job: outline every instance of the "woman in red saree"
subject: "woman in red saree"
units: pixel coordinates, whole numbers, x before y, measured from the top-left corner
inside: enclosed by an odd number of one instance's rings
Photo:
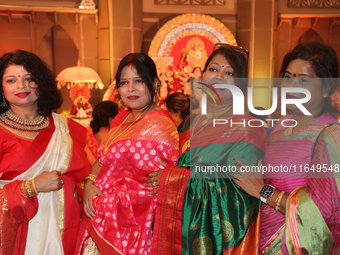
[[[263,164],[268,170],[269,166],[278,169],[286,168],[286,171],[265,172],[264,176],[240,174],[245,178],[234,179],[236,184],[242,187],[249,194],[262,200],[261,210],[260,241],[260,254],[338,254],[340,243],[340,195],[339,191],[340,141],[340,126],[332,114],[337,111],[332,107],[330,97],[338,85],[338,61],[335,51],[329,46],[318,43],[300,44],[286,55],[281,68],[281,87],[298,87],[306,89],[312,94],[310,100],[303,105],[312,115],[305,115],[296,105],[290,104],[286,107],[291,111],[292,115],[283,117],[280,122],[285,119],[286,127],[279,125],[274,126],[273,131],[269,139]],[[303,93],[289,93],[286,98],[305,98]],[[243,163],[236,160],[237,164]]]
[[[78,182],[82,181],[91,170],[84,151],[86,130],[75,122],[66,118],[50,112],[61,105],[62,99],[54,78],[46,65],[34,54],[24,51],[18,51],[5,54],[0,60],[0,92],[2,96],[2,102],[0,106],[0,208],[0,254],[74,254],[76,238],[80,220],[80,207],[74,196],[75,188]]]
[[[175,124],[168,113],[161,109],[155,104],[159,82],[155,65],[151,58],[144,54],[136,53],[125,56],[119,65],[116,77],[116,81],[121,99],[130,110],[119,113],[113,121],[110,131],[98,149],[99,159],[92,168],[91,174],[85,184],[84,195],[84,218],[78,240],[77,254],[134,254],[151,254],[152,240],[152,228],[156,204],[157,196],[148,194],[156,187],[146,187],[145,183],[149,173],[161,169],[158,158],[174,166],[178,159],[178,135]]]
[[[234,183],[227,174],[228,165],[233,163],[234,158],[241,157],[250,166],[256,165],[264,156],[266,137],[264,127],[252,128],[239,123],[246,123],[253,118],[247,114],[233,116],[233,102],[232,95],[228,89],[217,89],[210,85],[231,84],[244,91],[247,86],[247,56],[245,50],[228,45],[223,45],[219,49],[215,50],[207,60],[201,84],[206,84],[203,88],[212,94],[217,91],[213,98],[207,96],[207,115],[194,114],[179,126],[180,146],[180,155],[177,167],[166,164],[160,180],[159,196],[157,202],[153,244],[153,254],[256,254],[259,241],[259,218],[258,209],[260,204],[259,200],[248,195]],[[229,124],[214,126],[214,119],[227,119]],[[159,180],[159,173],[150,173],[148,183]],[[195,83],[194,92],[198,91],[198,83]],[[218,167],[224,170],[217,173]],[[218,101],[222,101],[215,104],[213,100]],[[206,171],[210,166],[211,172]],[[232,121],[235,125],[229,125]]]

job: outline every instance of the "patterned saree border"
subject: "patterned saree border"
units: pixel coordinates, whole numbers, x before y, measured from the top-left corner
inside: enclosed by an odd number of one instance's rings
[[[185,168],[174,167],[167,165],[162,175],[157,204],[154,229],[153,244],[152,254],[164,254],[163,252],[174,254],[181,254],[181,220],[182,210],[178,210],[178,208],[182,208],[186,185],[190,176],[190,171]],[[164,240],[172,240],[169,242],[164,242]]]
[[[223,255],[243,255],[254,254],[258,254],[258,252],[260,244],[260,217],[261,213],[259,209],[256,217],[253,221],[248,229],[246,234],[240,243],[236,245],[229,247],[225,248],[223,251]],[[254,242],[254,238],[256,239]]]
[[[298,187],[291,193],[287,201],[287,207],[286,212],[288,212],[287,217],[286,215],[287,223],[287,227],[286,234],[287,242],[289,245],[294,255],[302,255],[300,240],[298,232],[297,223],[297,200],[298,191],[302,190],[304,188],[302,187]]]
[[[267,250],[274,242],[280,235],[284,230],[286,226],[286,224],[283,224],[270,238],[260,250],[260,255],[265,254],[265,253]]]
[[[121,126],[112,127],[102,144],[104,145],[104,153],[107,153],[111,145],[120,141],[125,140],[143,140],[151,142],[155,142],[159,143],[160,139],[159,134],[167,134],[169,133],[171,137],[178,137],[178,133],[168,116],[160,114],[155,113],[157,116],[157,118],[153,118],[155,114],[149,114],[145,115],[141,120],[136,121],[132,127],[130,127],[131,123],[126,123]],[[164,144],[168,146],[173,148],[178,149],[178,144],[169,144],[162,142]],[[119,135],[118,129],[121,129],[123,135]],[[139,131],[144,130],[142,133]],[[143,139],[140,138],[143,137]]]
[[[90,219],[87,218],[87,227],[86,227],[88,231],[90,234],[90,236],[95,243],[98,248],[98,249],[100,252],[100,254],[107,255],[105,254],[116,255],[124,255],[119,249],[111,244],[107,241],[105,239],[93,226]]]

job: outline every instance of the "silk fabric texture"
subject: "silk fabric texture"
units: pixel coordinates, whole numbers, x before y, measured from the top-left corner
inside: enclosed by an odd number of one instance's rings
[[[259,223],[258,208],[260,204],[259,200],[250,196],[235,184],[226,173],[219,175],[209,174],[203,175],[193,171],[197,165],[210,166],[236,164],[233,159],[238,158],[250,166],[256,165],[264,156],[265,145],[267,136],[264,128],[250,128],[237,125],[230,127],[222,125],[213,128],[211,123],[201,132],[199,128],[190,134],[190,122],[193,123],[194,116],[184,126],[180,126],[180,155],[177,167],[167,166],[162,176],[156,212],[153,254],[256,254],[259,244]],[[233,117],[233,122],[247,121],[252,118],[249,114]]]
[[[33,141],[23,139],[3,130],[3,136],[1,144],[1,165],[5,168],[1,169],[2,176],[0,181],[1,187],[2,218],[1,227],[1,253],[8,254],[74,254],[77,230],[79,226],[80,207],[74,197],[74,190],[76,183],[82,180],[90,172],[90,167],[83,149],[85,145],[85,129],[71,120],[53,113],[50,117],[50,127],[41,131]],[[58,191],[41,193],[34,197],[27,199],[21,185],[21,181],[34,178],[45,171],[49,171],[57,170],[62,173],[64,183],[63,188]],[[8,165],[9,160],[12,164]]]
[[[263,165],[273,167],[282,165],[297,170],[286,173],[265,173],[265,182],[272,185],[282,191],[290,193],[286,205],[286,211],[285,216],[264,203],[261,207],[261,254],[337,254],[340,243],[340,209],[339,179],[334,178],[334,172],[328,171],[324,173],[315,171],[305,171],[305,166],[310,169],[326,164],[328,170],[332,164],[333,169],[340,164],[340,126],[330,114],[326,113],[313,123],[315,124],[301,125],[296,126],[290,135],[285,135],[285,128],[278,128],[270,137]],[[299,170],[302,165],[302,171]]]
[[[127,110],[118,114],[112,123],[110,132],[100,146],[98,151],[101,167],[95,184],[105,194],[101,196],[93,196],[93,204],[96,211],[96,216],[90,220],[84,215],[84,221],[79,240],[78,253],[81,253],[86,243],[87,237],[91,236],[99,250],[103,254],[151,254],[152,240],[152,227],[157,199],[157,195],[148,195],[156,187],[144,187],[149,173],[163,168],[158,162],[157,157],[171,165],[176,165],[178,160],[178,135],[175,124],[168,113],[163,110],[154,110],[153,112],[145,114],[141,119],[133,123],[127,123],[120,126],[121,123],[128,114]]]

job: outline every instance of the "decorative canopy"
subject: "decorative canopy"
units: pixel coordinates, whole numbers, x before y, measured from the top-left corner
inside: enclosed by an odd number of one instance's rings
[[[104,84],[102,83],[101,79],[97,73],[92,69],[88,67],[79,66],[79,60],[78,62],[78,66],[72,67],[67,68],[60,72],[56,79],[58,82],[58,86],[61,90],[62,86],[68,85],[67,86],[67,88],[70,89],[74,86],[78,85],[82,86],[83,85],[87,85],[89,89],[97,88],[102,89],[104,88]]]

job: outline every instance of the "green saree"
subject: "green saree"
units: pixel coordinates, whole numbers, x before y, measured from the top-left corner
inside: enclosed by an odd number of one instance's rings
[[[264,157],[264,151],[266,139],[266,131],[262,128],[249,128],[238,125],[231,127],[220,126],[214,128],[212,133],[208,129],[204,132],[196,132],[196,138],[190,140],[190,122],[183,126],[179,126],[180,136],[180,155],[177,167],[167,166],[162,176],[158,199],[153,240],[153,254],[251,254],[256,253],[259,246],[259,220],[258,216],[259,200],[250,196],[234,184],[227,174],[227,166],[235,164],[234,158],[240,159],[249,166],[253,166]],[[250,115],[234,116],[233,120],[251,119]],[[221,167],[225,172],[214,172],[210,166]],[[211,172],[206,172],[208,168]]]

